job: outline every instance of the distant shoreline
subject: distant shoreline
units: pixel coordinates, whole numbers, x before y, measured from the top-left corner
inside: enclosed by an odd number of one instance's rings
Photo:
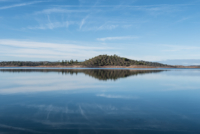
[[[59,62],[41,61],[4,61],[0,62],[0,67],[23,67],[42,68],[200,68],[200,64],[199,66],[190,65],[192,66],[173,65],[169,65],[156,62],[132,60],[124,57],[120,57],[116,55],[110,55],[112,56],[106,55],[100,55],[87,60],[86,60],[82,62],[78,62],[78,60],[75,61],[71,60],[70,61],[66,60],[62,60],[62,62],[58,61]]]
[[[26,67],[41,68],[200,68],[200,66],[162,66],[164,67],[156,66],[151,66],[139,65],[123,66],[87,66],[77,65],[69,66],[58,65],[54,66],[0,66],[0,67],[4,68],[5,67]]]

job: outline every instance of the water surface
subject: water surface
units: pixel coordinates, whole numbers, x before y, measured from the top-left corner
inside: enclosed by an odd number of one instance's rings
[[[146,70],[108,69],[44,69],[22,68],[0,68],[0,133],[42,133],[55,134],[70,133],[79,134],[97,133],[108,134],[112,133],[141,134],[155,134],[159,133],[166,134],[199,134],[200,132],[200,81],[200,70],[196,69],[154,69]]]

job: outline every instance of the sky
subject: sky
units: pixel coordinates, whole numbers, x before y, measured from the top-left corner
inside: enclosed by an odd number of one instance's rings
[[[196,65],[200,64],[200,38],[198,38],[200,35],[200,0],[114,0],[0,0],[0,61],[49,61],[68,60],[72,59],[82,61],[101,54],[116,55],[133,59],[138,60],[157,61],[163,63],[173,64]]]

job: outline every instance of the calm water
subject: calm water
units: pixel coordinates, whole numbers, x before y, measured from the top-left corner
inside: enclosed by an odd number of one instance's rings
[[[0,68],[0,134],[46,133],[51,134],[60,134],[64,133],[77,134],[87,134],[91,133],[104,134],[163,134],[200,134],[200,70],[196,69],[189,69],[153,70],[119,70],[79,69],[75,70],[65,69],[23,69],[17,68],[13,69],[9,68],[4,69]]]

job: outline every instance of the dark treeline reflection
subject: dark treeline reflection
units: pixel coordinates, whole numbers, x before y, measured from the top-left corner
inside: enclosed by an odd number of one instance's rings
[[[126,77],[135,75],[135,76],[143,74],[152,73],[158,73],[163,71],[165,70],[116,70],[94,69],[61,69],[0,69],[0,72],[11,72],[15,73],[28,72],[42,72],[46,73],[51,72],[59,72],[57,73],[76,75],[79,73],[83,73],[97,79],[102,80],[116,80],[120,78],[124,78]]]

